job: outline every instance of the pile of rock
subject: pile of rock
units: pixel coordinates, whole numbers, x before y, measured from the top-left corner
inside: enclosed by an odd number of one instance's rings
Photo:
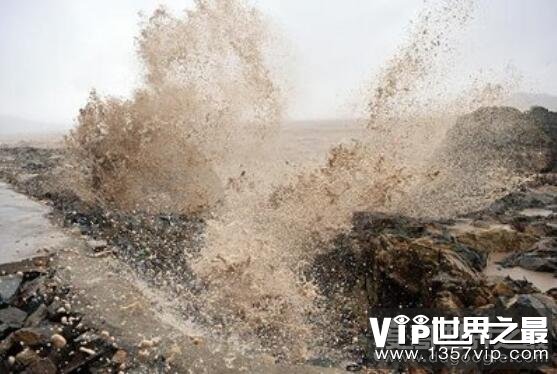
[[[88,238],[90,247],[96,257],[102,257],[113,253],[133,266],[150,281],[164,283],[170,276],[184,284],[189,284],[193,281],[188,258],[199,252],[203,240],[202,236],[205,226],[204,220],[199,217],[175,213],[159,214],[142,211],[127,212],[113,209],[106,204],[84,201],[64,182],[68,172],[64,168],[65,150],[57,149],[43,149],[27,147],[0,148],[0,179],[9,183],[18,191],[24,194],[43,201],[52,206],[55,220]]]
[[[477,313],[487,313],[492,310],[529,310],[532,315],[551,315],[554,326],[550,327],[551,334],[557,339],[557,287],[544,292],[527,280],[485,276],[484,271],[489,258],[494,252],[504,252],[506,257],[501,266],[518,266],[530,270],[554,273],[557,265],[557,237],[555,228],[557,215],[557,188],[544,177],[544,183],[535,183],[496,202],[486,209],[455,220],[426,220],[386,214],[365,212],[354,214],[352,230],[338,237],[324,254],[320,255],[314,263],[313,274],[328,302],[328,307],[337,320],[331,321],[331,326],[340,325],[347,334],[340,344],[366,357],[365,347],[359,350],[349,342],[356,335],[363,343],[368,335],[368,316],[377,308],[429,308],[459,313],[465,310],[473,310]],[[557,363],[557,355],[553,360]]]
[[[417,307],[451,309],[482,306],[488,304],[492,298],[492,294],[487,283],[480,274],[487,261],[486,255],[453,239],[446,231],[446,226],[438,222],[426,222],[404,217],[369,213],[360,213],[355,215],[353,233],[356,247],[361,257],[361,261],[368,265],[365,274],[366,293],[371,307]]]
[[[72,311],[72,302],[80,303],[79,299],[71,289],[60,284],[53,270],[47,268],[45,258],[32,263],[4,265],[0,279],[0,372],[44,374],[67,373],[78,371],[89,372],[114,372],[126,368],[128,364],[126,352],[118,348],[116,343],[108,332],[96,332],[83,324],[81,315]]]

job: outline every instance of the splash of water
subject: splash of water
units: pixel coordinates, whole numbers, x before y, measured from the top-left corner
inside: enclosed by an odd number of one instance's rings
[[[271,135],[280,120],[283,101],[279,87],[266,61],[268,29],[260,13],[240,0],[198,0],[195,7],[182,18],[175,18],[160,8],[146,21],[138,41],[140,57],[146,69],[145,84],[128,100],[92,96],[79,118],[79,126],[71,136],[70,147],[77,156],[79,170],[88,194],[126,209],[135,208],[189,212],[213,210],[219,204],[218,215],[207,221],[205,248],[192,266],[197,277],[203,282],[204,292],[185,302],[195,303],[205,320],[225,335],[234,335],[282,358],[301,362],[314,354],[315,321],[330,318],[317,306],[320,296],[315,285],[305,277],[306,265],[319,250],[319,244],[348,226],[353,212],[359,210],[404,210],[417,202],[408,199],[413,189],[425,183],[435,147],[431,142],[450,127],[462,108],[469,109],[497,100],[505,90],[497,85],[485,90],[474,89],[449,102],[440,99],[443,88],[442,64],[450,58],[454,34],[470,20],[474,4],[472,0],[444,0],[425,7],[406,42],[386,65],[368,95],[368,134],[352,144],[333,148],[324,167],[301,173],[291,181],[269,191],[268,179],[276,178],[275,168],[254,162],[262,150],[267,151],[273,147]],[[246,144],[266,146],[245,155]]]
[[[76,166],[82,178],[81,193],[115,205],[120,208],[160,211],[169,210],[189,213],[210,210],[223,198],[223,176],[215,172],[235,150],[246,144],[256,147],[278,124],[282,109],[280,90],[267,66],[265,52],[270,34],[259,12],[239,0],[198,0],[194,9],[189,11],[181,18],[174,17],[163,8],[157,9],[150,18],[143,22],[141,35],[137,38],[139,56],[145,68],[145,84],[137,89],[131,99],[101,98],[94,92],[78,118],[78,127],[72,132],[68,143],[77,161]]]
[[[335,147],[330,151],[327,164],[317,169],[300,173],[294,180],[275,189],[269,197],[265,194],[249,198],[244,193],[236,196],[236,204],[232,204],[226,214],[209,222],[207,246],[201,259],[194,265],[194,269],[208,284],[208,309],[227,316],[227,322],[246,339],[256,338],[274,353],[295,361],[306,359],[316,353],[315,338],[323,333],[315,331],[316,322],[330,318],[317,306],[320,296],[315,285],[304,277],[305,267],[319,251],[319,245],[349,226],[352,214],[358,210],[392,210],[406,193],[417,166],[417,159],[425,160],[426,154],[422,152],[419,157],[409,157],[412,152],[423,148],[423,143],[403,138],[412,131],[423,135],[427,126],[434,127],[433,115],[416,121],[417,108],[424,114],[430,114],[436,103],[432,98],[420,102],[421,94],[437,73],[437,59],[450,52],[450,36],[469,21],[473,6],[473,1],[446,0],[439,5],[429,7],[422,14],[408,44],[387,64],[375,87],[371,89],[368,122],[370,132],[354,144]],[[329,333],[335,335],[334,326]]]

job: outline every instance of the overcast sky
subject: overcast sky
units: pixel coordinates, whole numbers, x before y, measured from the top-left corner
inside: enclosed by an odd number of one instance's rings
[[[138,11],[151,12],[160,2],[177,12],[191,5],[191,1],[183,0],[156,1],[152,0],[0,0],[0,114],[10,115],[42,121],[71,124],[78,110],[84,103],[90,89],[94,87],[102,94],[125,95],[141,80],[135,54],[134,38],[138,30]],[[347,107],[358,90],[377,70],[393,52],[404,36],[410,20],[417,15],[423,0],[251,0],[280,27],[293,47],[297,94],[288,116],[295,118],[326,118],[347,116]],[[477,0],[480,4],[475,21],[462,37],[461,58],[470,69],[500,70],[511,64],[524,78],[521,90],[557,94],[557,0]]]

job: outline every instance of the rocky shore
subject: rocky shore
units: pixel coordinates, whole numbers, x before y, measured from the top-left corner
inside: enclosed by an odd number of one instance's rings
[[[454,173],[474,173],[469,163],[462,164],[463,157],[475,157],[477,162],[487,168],[498,166],[497,159],[504,159],[505,166],[530,175],[519,186],[482,209],[443,219],[415,218],[375,212],[358,212],[353,215],[352,228],[331,242],[322,244],[322,250],[307,269],[307,277],[317,284],[323,297],[322,304],[331,317],[324,328],[333,331],[335,335],[329,343],[355,362],[345,366],[351,370],[366,370],[374,365],[369,356],[368,318],[376,308],[433,308],[450,312],[469,310],[484,313],[494,309],[524,308],[538,314],[549,313],[552,317],[551,331],[555,353],[557,340],[557,213],[556,114],[540,109],[524,114],[507,108],[483,110],[461,119],[449,136],[450,150],[442,149]],[[127,213],[82,200],[63,183],[65,155],[63,150],[25,147],[0,148],[0,179],[11,184],[15,190],[52,206],[54,220],[86,240],[88,255],[92,258],[116,257],[128,264],[152,284],[187,289],[194,295],[202,287],[189,270],[189,262],[202,249],[205,224],[202,218],[173,214],[154,214],[137,211]],[[131,362],[127,352],[111,339],[110,332],[95,330],[82,323],[82,315],[73,311],[74,300],[70,285],[59,282],[56,271],[48,265],[48,257],[44,263],[5,271],[0,278],[0,372],[56,373],[80,371],[107,372],[124,369]],[[507,129],[524,131],[506,136],[502,129],[484,135],[481,142],[472,141],[494,115],[506,118]],[[554,353],[551,364],[538,368],[538,372],[549,373],[557,370],[557,357]],[[340,363],[324,359],[312,360],[311,365],[338,367]],[[523,127],[530,123],[531,116],[541,126],[530,129]],[[179,280],[170,285],[166,283],[169,278]],[[489,141],[489,136],[502,140]]]
[[[130,362],[127,351],[119,348],[115,340],[108,331],[97,331],[82,322],[82,314],[74,311],[73,306],[81,302],[71,286],[64,284],[56,274],[55,270],[49,266],[50,258],[44,257],[24,262],[0,266],[0,363],[0,373],[16,373],[21,372],[37,374],[46,374],[82,372],[110,373],[125,369]]]
[[[554,353],[557,347],[557,174],[550,172],[537,176],[518,190],[493,203],[486,209],[449,220],[430,220],[370,212],[363,212],[354,214],[352,230],[336,238],[329,251],[317,257],[312,272],[328,299],[328,306],[339,319],[330,323],[341,325],[344,333],[337,346],[353,355],[362,367],[372,364],[370,357],[368,319],[377,309],[424,308],[439,310],[458,314],[466,310],[482,315],[494,310],[520,310],[537,315],[549,317],[553,324],[550,328]],[[549,365],[539,368],[538,372],[549,373],[557,367],[557,356],[555,352]],[[359,337],[355,344],[353,336]]]

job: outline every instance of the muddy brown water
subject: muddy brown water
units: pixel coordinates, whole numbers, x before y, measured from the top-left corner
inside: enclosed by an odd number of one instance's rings
[[[506,253],[494,253],[490,254],[487,266],[484,272],[485,275],[491,277],[509,277],[515,280],[522,280],[526,279],[543,292],[546,292],[557,285],[557,280],[551,273],[537,272],[524,269],[519,267],[509,268],[505,268],[498,264],[498,263],[506,258],[510,254]]]

